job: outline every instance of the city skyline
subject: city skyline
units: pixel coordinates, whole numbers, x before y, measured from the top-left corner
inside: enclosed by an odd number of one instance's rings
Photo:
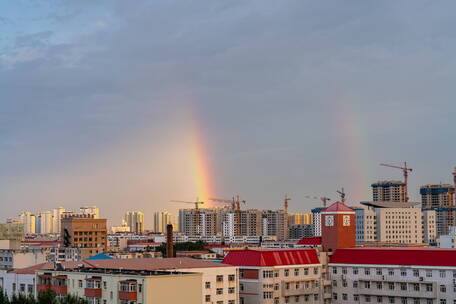
[[[392,1],[369,3],[358,1],[335,4],[300,1],[235,1],[226,3],[203,0],[185,3],[156,1],[152,4],[140,1],[132,5],[119,1],[92,3],[17,1],[0,4],[0,104],[0,194],[1,221],[27,210],[38,212],[60,206],[73,210],[86,202],[98,206],[104,217],[118,222],[127,210],[143,210],[147,229],[151,227],[153,211],[168,210],[177,216],[177,209],[188,206],[168,203],[173,200],[206,199],[210,196],[228,198],[238,193],[247,200],[246,208],[279,209],[285,192],[291,196],[290,211],[309,211],[317,201],[303,199],[305,195],[328,196],[337,200],[336,190],[345,187],[348,205],[371,199],[370,184],[382,180],[403,180],[400,171],[378,166],[384,162],[400,165],[405,160],[414,170],[409,177],[411,201],[420,201],[419,187],[427,184],[452,183],[454,138],[453,115],[456,109],[453,85],[456,74],[452,58],[456,48],[453,12],[454,2],[434,3],[419,0],[408,6]]]

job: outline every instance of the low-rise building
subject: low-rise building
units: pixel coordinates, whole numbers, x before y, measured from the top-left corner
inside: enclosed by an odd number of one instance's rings
[[[90,303],[96,304],[107,303],[199,303],[202,301],[201,280],[202,275],[199,273],[189,273],[173,271],[160,271],[101,268],[81,268],[77,269],[57,271],[41,270],[37,271],[36,280],[36,291],[52,290],[59,296],[70,294],[86,299]]]
[[[272,303],[276,304],[289,303],[329,303],[330,299],[330,292],[325,293],[322,271],[322,265],[315,249],[281,249],[267,250],[264,249],[260,250],[244,250],[230,251],[222,263],[238,266],[240,274],[239,283],[240,304]]]
[[[333,303],[358,303],[445,304],[453,303],[456,298],[456,251],[451,249],[419,248],[346,248],[344,249],[337,249],[330,259],[329,266],[329,272],[332,283],[332,293]]]
[[[46,262],[46,254],[43,250],[39,249],[35,250],[31,249],[0,249],[0,269],[9,270],[19,268],[23,268]]]

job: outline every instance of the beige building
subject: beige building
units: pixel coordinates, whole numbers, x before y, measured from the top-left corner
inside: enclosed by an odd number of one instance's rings
[[[53,271],[41,270],[37,271],[36,280],[36,291],[52,290],[59,296],[70,294],[82,297],[92,304],[120,303],[118,304],[147,303],[202,303],[201,279],[202,275],[199,273],[185,273],[176,271],[170,272],[160,271],[135,270],[121,269],[92,269],[88,271],[84,269],[78,269],[63,271]]]
[[[153,217],[154,219],[154,227],[153,231],[156,233],[166,233],[166,226],[169,224],[173,224],[174,222],[172,214],[166,211],[163,211],[159,212],[155,212]]]
[[[234,266],[197,259],[187,258],[135,258],[129,259],[93,260],[85,262],[81,262],[84,266],[84,271],[90,271],[98,269],[104,269],[109,273],[119,271],[120,269],[133,271],[156,272],[168,271],[190,273],[197,273],[200,275],[198,281],[199,301],[194,302],[189,298],[182,302],[140,302],[138,299],[138,303],[198,303],[207,304],[211,303],[236,304],[239,295],[238,290],[238,268]],[[110,303],[117,303],[114,298],[104,298],[104,294],[109,295],[108,291],[102,291],[100,299],[106,299]],[[181,288],[177,284],[174,288],[173,293],[185,293],[188,288]],[[70,263],[64,263],[63,267],[68,268],[72,266]],[[73,281],[68,281],[67,284],[73,285]],[[74,285],[80,280],[74,280]],[[116,293],[115,287],[112,291]],[[99,303],[93,301],[88,303]],[[85,286],[83,281],[83,287]]]
[[[125,213],[124,219],[125,221],[130,228],[130,232],[132,232],[138,234],[142,234],[144,231],[144,213],[143,213],[139,211],[129,211]]]
[[[361,208],[355,208],[356,214],[356,239],[358,243],[371,242],[403,244],[413,244],[434,243],[436,234],[435,223],[435,211],[422,211],[418,208],[413,208],[419,203],[367,202],[361,202],[367,207]]]
[[[456,203],[454,199],[455,191],[454,185],[448,184],[436,184],[432,185],[421,186],[420,191],[422,202],[422,210],[433,210],[436,212],[437,232],[437,236],[449,234],[449,227],[456,226]]]

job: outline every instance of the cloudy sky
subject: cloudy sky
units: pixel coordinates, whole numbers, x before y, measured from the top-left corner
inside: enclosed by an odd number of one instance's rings
[[[456,25],[454,1],[282,1],[268,0],[122,1],[17,0],[0,2],[0,221],[26,210],[36,212],[61,205],[72,210],[83,204],[96,204],[116,224],[125,210],[144,210],[150,226],[151,212],[163,209],[174,211],[180,207],[169,203],[169,199],[192,200],[197,196],[194,149],[197,144],[211,196],[227,197],[240,193],[252,208],[277,208],[286,192],[292,197],[291,210],[304,211],[316,206],[316,201],[303,199],[304,195],[325,195],[335,199],[338,187],[345,187],[350,204],[371,198],[370,183],[380,179],[401,179],[401,171],[377,166],[382,162],[398,164],[406,160],[414,170],[411,176],[410,197],[418,201],[418,186],[428,183],[451,182],[451,169],[455,166],[456,130],[454,120],[456,113]]]

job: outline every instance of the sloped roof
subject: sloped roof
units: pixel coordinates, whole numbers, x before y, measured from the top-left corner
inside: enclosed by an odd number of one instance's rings
[[[98,254],[93,256],[92,256],[86,259],[86,261],[97,260],[108,260],[113,259],[113,258],[105,254],[101,253]]]
[[[259,250],[240,250],[230,251],[224,259],[222,263],[237,266],[256,266],[254,267],[269,266],[294,265],[311,264],[320,264],[316,251],[313,249],[261,249]]]
[[[322,210],[321,212],[355,212],[353,209],[347,206],[343,203],[338,201],[332,204],[328,207],[327,208]]]
[[[299,240],[297,244],[300,245],[321,245],[322,243],[322,237],[303,237],[303,238]]]
[[[433,266],[451,266],[456,267],[456,249],[424,248],[406,248],[402,247],[388,248],[360,248],[336,249],[334,254],[330,257],[330,263],[347,264],[362,264],[395,265]]]

